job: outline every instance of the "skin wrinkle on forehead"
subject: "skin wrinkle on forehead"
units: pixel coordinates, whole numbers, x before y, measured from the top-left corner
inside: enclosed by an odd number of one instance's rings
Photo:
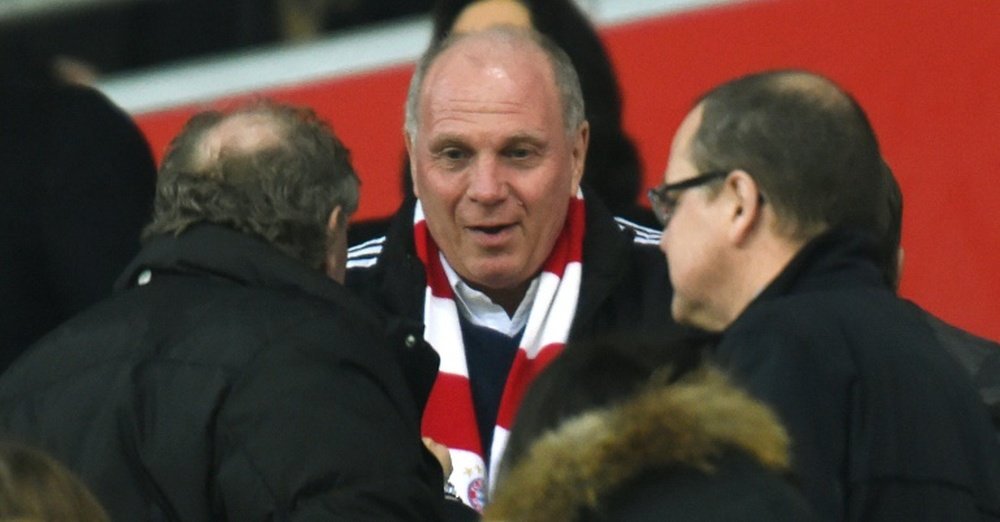
[[[482,101],[473,99],[455,98],[445,100],[433,100],[430,105],[432,109],[440,112],[451,113],[461,113],[466,112],[475,113],[504,114],[516,112],[523,106],[523,104],[511,102],[494,102],[490,105],[496,105],[496,108],[481,107]],[[471,107],[465,108],[451,108],[457,104],[467,104]],[[475,103],[475,107],[471,106]],[[436,118],[439,120],[444,118]]]
[[[504,60],[503,64],[496,64],[494,60],[485,60],[462,53],[441,60],[437,69],[426,85],[434,85],[433,91],[424,93],[427,97],[426,106],[433,118],[429,122],[432,129],[451,121],[468,121],[465,114],[473,118],[482,114],[513,115],[525,111],[527,104],[523,101],[499,100],[491,94],[499,92],[522,91],[523,87],[511,74],[510,69],[524,66],[524,57],[517,57],[512,61]],[[467,81],[455,81],[450,74],[451,69],[464,66],[471,66],[477,76],[486,80],[470,88]],[[529,75],[539,82],[546,82],[546,76],[533,71]],[[484,90],[490,92],[484,101],[482,94]],[[480,95],[468,93],[473,90]]]

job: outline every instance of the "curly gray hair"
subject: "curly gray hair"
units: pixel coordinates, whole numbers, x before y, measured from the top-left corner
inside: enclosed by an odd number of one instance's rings
[[[227,113],[212,111],[204,112],[192,117],[169,147],[160,169],[152,223],[143,232],[143,241],[159,235],[178,235],[197,223],[214,223],[257,236],[317,270],[323,266],[329,241],[327,227],[330,214],[339,206],[344,220],[357,209],[360,182],[350,162],[349,152],[333,133],[332,129],[311,110],[260,100]],[[234,139],[219,138],[220,126],[237,118],[251,118],[253,126],[236,126]],[[268,139],[247,146],[248,127],[264,128]],[[221,140],[223,144],[214,151],[211,145]]]

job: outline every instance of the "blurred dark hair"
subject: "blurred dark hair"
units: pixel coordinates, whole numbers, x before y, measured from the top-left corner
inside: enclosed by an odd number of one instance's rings
[[[873,231],[878,239],[877,251],[879,264],[886,282],[895,290],[898,286],[900,281],[899,264],[899,250],[901,243],[903,204],[903,196],[897,181],[889,165],[883,161],[882,166],[882,177],[885,187],[884,217],[873,224]]]
[[[0,520],[17,520],[79,522],[107,522],[109,518],[95,497],[75,475],[54,459],[41,451],[27,446],[8,442],[0,442]]]
[[[630,336],[626,334],[613,335],[586,341],[570,341],[562,353],[538,376],[524,396],[512,427],[498,475],[502,476],[514,467],[535,441],[547,432],[556,428],[565,421],[586,411],[614,405],[622,402],[646,386],[672,383],[702,364],[707,351],[718,338],[714,335],[686,330],[659,338]]]

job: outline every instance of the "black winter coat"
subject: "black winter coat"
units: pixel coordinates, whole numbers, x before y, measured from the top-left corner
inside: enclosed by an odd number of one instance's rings
[[[200,225],[176,237],[160,237],[147,246],[125,272],[119,293],[66,323],[33,347],[0,381],[0,427],[4,435],[43,447],[80,475],[116,520],[252,521],[259,520],[438,520],[441,516],[441,468],[420,441],[420,412],[436,371],[437,355],[421,340],[419,325],[383,322],[340,285],[255,238],[213,225]]]
[[[719,361],[753,393],[774,408],[793,439],[793,455],[803,492],[826,520],[942,521],[1000,520],[1000,453],[985,409],[968,376],[937,339],[922,314],[894,295],[881,279],[865,238],[845,231],[833,231],[808,243],[779,275],[725,331],[716,353]]]

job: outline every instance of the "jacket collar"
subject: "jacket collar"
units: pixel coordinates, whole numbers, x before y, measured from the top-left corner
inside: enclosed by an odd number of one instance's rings
[[[587,324],[604,302],[607,297],[612,294],[624,276],[628,265],[629,251],[633,238],[630,232],[621,229],[610,212],[599,199],[584,188],[586,211],[586,226],[583,244],[583,271],[578,308],[574,318],[573,331],[580,325]]]
[[[806,292],[842,289],[852,287],[886,287],[876,263],[877,256],[876,243],[873,237],[860,231],[848,229],[835,229],[820,235],[805,244],[773,281],[750,303],[748,309],[757,303],[774,299],[780,296]]]
[[[771,411],[728,382],[720,371],[702,367],[673,384],[651,386],[625,402],[613,407],[596,410],[571,419],[536,441],[517,465],[501,478],[494,500],[487,508],[487,520],[564,520],[568,513],[597,509],[601,500],[646,471],[692,468],[711,473],[717,459],[725,450],[735,450],[746,454],[774,472],[788,472],[790,439]]]
[[[127,268],[116,284],[117,290],[137,286],[140,275],[147,271],[152,273],[163,272],[227,279],[239,284],[289,291],[298,295],[308,295],[331,303],[331,310],[341,310],[361,327],[381,335],[400,361],[404,377],[413,392],[418,411],[422,411],[434,381],[439,361],[437,354],[422,340],[423,327],[421,322],[391,315],[383,315],[368,306],[352,292],[320,271],[309,267],[256,237],[238,232],[223,226],[208,223],[196,225],[178,236],[163,236],[153,239]]]
[[[195,275],[227,279],[239,284],[291,291],[342,304],[374,321],[376,317],[370,312],[359,308],[350,293],[341,285],[318,270],[309,267],[262,240],[220,225],[201,223],[176,236],[160,236],[152,239],[129,265],[114,286],[119,290],[139,285],[141,275],[148,270],[154,278],[157,272]]]
[[[405,200],[390,222],[382,252],[375,270],[380,272],[381,276],[376,278],[380,285],[376,293],[380,301],[379,305],[392,313],[422,321],[423,317],[423,300],[426,283],[425,271],[422,263],[416,255],[413,228],[413,215],[416,203],[415,197],[411,196]]]
[[[583,272],[578,309],[575,316],[574,325],[593,315],[607,296],[611,294],[625,274],[628,257],[627,253],[633,238],[619,227],[610,212],[597,197],[590,194],[585,187],[584,196],[586,218],[583,251]],[[422,265],[416,256],[413,235],[413,214],[416,198],[408,197],[391,220],[377,270],[381,270],[384,276],[377,279],[383,282],[378,294],[389,302],[380,303],[390,311],[409,317],[421,317],[425,284],[425,277]],[[403,295],[417,297],[406,300]]]

